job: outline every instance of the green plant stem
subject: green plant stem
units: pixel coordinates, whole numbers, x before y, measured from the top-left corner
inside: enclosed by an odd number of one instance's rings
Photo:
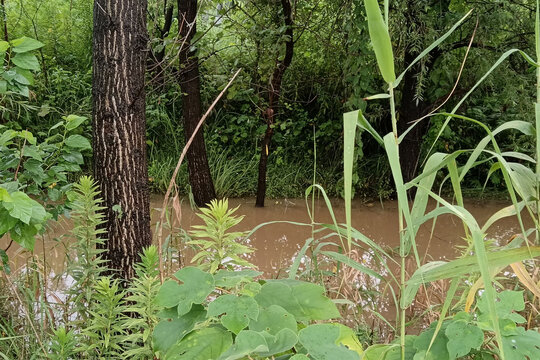
[[[403,229],[404,231],[403,214],[401,206],[398,206],[399,210],[398,216],[399,226],[400,248],[401,265],[400,270],[400,291],[402,295],[405,288],[405,260],[406,258]],[[399,143],[398,138],[397,123],[393,85],[389,83],[391,118],[393,134],[395,139],[396,153],[399,154]],[[406,307],[402,307],[400,317],[400,335],[401,357],[403,360],[405,357],[405,335],[406,331],[405,316]]]
[[[540,177],[540,133],[539,135],[540,127],[540,67],[537,66],[536,72],[537,76],[537,98],[535,106],[535,117],[536,139],[536,178],[539,179]],[[535,36],[536,57],[537,64],[540,60],[540,1],[538,0],[536,1],[537,9],[536,7],[535,28]],[[540,223],[540,211],[538,211],[540,204],[540,187],[537,181],[536,186],[536,206],[538,219],[538,223]],[[538,227],[537,225],[536,236],[536,244],[540,243],[540,236]]]

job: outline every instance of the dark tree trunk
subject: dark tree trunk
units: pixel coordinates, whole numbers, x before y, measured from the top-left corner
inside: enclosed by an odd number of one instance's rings
[[[182,46],[180,53],[180,83],[182,91],[182,105],[184,121],[184,131],[186,142],[192,135],[200,119],[201,115],[200,82],[198,59],[194,53],[190,51],[192,39],[196,32],[197,0],[178,0],[178,12],[179,30]],[[204,206],[216,197],[215,191],[208,163],[203,133],[202,129],[197,132],[187,153],[189,177],[192,192],[195,202],[199,206]]]
[[[147,44],[148,40],[146,29],[146,0],[96,0],[94,6],[93,63],[93,130],[94,174],[99,184],[105,207],[107,236],[105,257],[111,269],[118,270],[117,275],[129,280],[134,275],[133,264],[138,261],[141,250],[151,244],[145,129],[145,92],[144,87]]]
[[[402,96],[399,110],[398,133],[401,134],[411,126],[411,122],[423,116],[428,106],[424,101],[416,101],[415,96],[417,85],[417,75],[420,70],[419,64],[408,71],[403,79]],[[411,180],[416,176],[419,165],[422,140],[428,128],[429,120],[424,119],[411,130],[405,137],[400,145],[400,160],[404,181],[407,182]],[[406,66],[414,60],[415,56],[408,50],[405,51],[404,62]]]
[[[270,80],[268,95],[268,108],[262,113],[267,126],[264,138],[261,145],[261,152],[259,165],[258,184],[256,202],[255,207],[264,207],[266,192],[266,183],[267,165],[271,140],[274,132],[273,127],[275,116],[280,97],[282,81],[285,72],[290,65],[292,61],[294,49],[292,10],[290,0],[281,0],[282,9],[286,28],[285,34],[287,37],[285,44],[285,55],[283,60],[277,62],[272,76]]]
[[[159,37],[163,46],[160,50],[156,52],[152,51],[150,53],[148,67],[149,71],[152,75],[151,81],[154,86],[158,91],[165,86],[165,74],[166,68],[164,63],[166,51],[166,48],[164,42],[165,38],[168,34],[172,26],[173,14],[174,9],[173,5],[166,5],[165,1],[163,17],[164,15],[164,22],[163,26],[157,29]]]
[[[9,35],[7,25],[7,14],[5,4],[5,0],[1,0],[0,3],[2,14],[3,30],[3,35],[4,41],[8,42],[9,40]]]

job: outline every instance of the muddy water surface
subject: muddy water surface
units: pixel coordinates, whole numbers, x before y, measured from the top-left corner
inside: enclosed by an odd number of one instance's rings
[[[279,276],[279,271],[290,265],[293,258],[311,235],[311,227],[280,223],[265,226],[256,231],[248,240],[257,250],[249,259],[270,277]],[[353,201],[352,223],[355,228],[380,245],[389,248],[398,246],[397,202],[393,201],[366,203]],[[306,223],[310,223],[305,200],[293,199],[267,200],[266,208],[254,208],[254,199],[230,199],[230,206],[239,206],[237,214],[245,216],[237,230],[250,230],[262,223],[279,220]],[[438,219],[432,235],[432,223],[423,225],[418,233],[417,242],[420,255],[428,260],[449,259],[455,256],[455,245],[464,245],[462,224],[454,217],[445,214]],[[44,259],[49,269],[58,274],[63,272],[64,264],[66,241],[61,241],[61,234],[66,233],[71,227],[71,221],[64,219],[51,225],[51,230],[36,242],[35,256]],[[497,211],[510,204],[503,201],[475,201],[467,201],[467,208],[481,224]],[[504,244],[517,232],[517,222],[512,219],[503,219],[492,227],[489,235]],[[14,244],[9,252],[13,270],[24,267],[30,255]],[[201,224],[200,220],[186,201],[182,205],[182,227],[188,230],[192,224]],[[331,223],[331,216],[323,200],[315,202],[315,222]],[[343,200],[332,200],[333,210],[338,222],[344,222],[345,218]],[[153,196],[151,202],[153,223],[157,222],[163,199],[159,196]],[[3,237],[0,241],[0,248],[6,248],[8,241]]]

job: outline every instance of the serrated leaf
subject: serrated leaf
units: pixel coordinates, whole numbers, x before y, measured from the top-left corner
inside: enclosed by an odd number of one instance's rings
[[[259,314],[259,307],[256,301],[252,297],[246,296],[238,296],[231,294],[227,294],[219,297],[208,305],[208,317],[213,317],[225,314],[220,319],[222,324],[229,330],[236,334],[248,326],[250,319],[256,320]]]

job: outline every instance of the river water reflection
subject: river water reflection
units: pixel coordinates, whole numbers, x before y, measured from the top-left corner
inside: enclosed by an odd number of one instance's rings
[[[249,242],[257,250],[248,259],[269,277],[276,277],[279,271],[289,266],[297,253],[311,235],[311,227],[282,223],[263,226],[250,237]],[[397,247],[399,243],[398,233],[397,202],[391,201],[368,203],[353,200],[352,209],[352,221],[353,227],[381,246],[387,248]],[[267,200],[267,206],[263,208],[254,208],[254,199],[243,198],[229,200],[230,207],[240,206],[236,214],[246,216],[235,230],[250,230],[262,223],[281,220],[309,224],[310,220],[304,199],[291,199]],[[449,215],[439,216],[432,233],[432,222],[423,225],[420,229],[416,240],[420,256],[429,260],[450,259],[455,256],[455,245],[465,245],[462,226],[458,219]],[[71,224],[70,220],[63,219],[51,225],[51,231],[45,234],[42,239],[37,240],[34,255],[45,259],[46,263],[57,274],[62,272],[64,264],[65,244],[57,240],[60,235],[69,231]],[[472,200],[467,202],[466,207],[476,218],[481,225],[494,213],[509,204],[503,201],[486,201]],[[515,219],[509,218],[500,221],[491,227],[489,236],[505,244],[511,236],[516,233],[518,228]],[[193,224],[201,224],[201,221],[185,200],[182,204],[182,228],[188,230]],[[9,252],[13,270],[24,265],[29,255],[14,244]],[[332,219],[324,201],[319,200],[315,202],[314,218],[316,222],[331,223]],[[161,196],[152,196],[151,201],[153,225],[157,221],[163,200]],[[345,221],[344,205],[342,200],[332,200],[333,211],[339,223]],[[3,237],[0,241],[0,247],[5,249],[8,240]]]

